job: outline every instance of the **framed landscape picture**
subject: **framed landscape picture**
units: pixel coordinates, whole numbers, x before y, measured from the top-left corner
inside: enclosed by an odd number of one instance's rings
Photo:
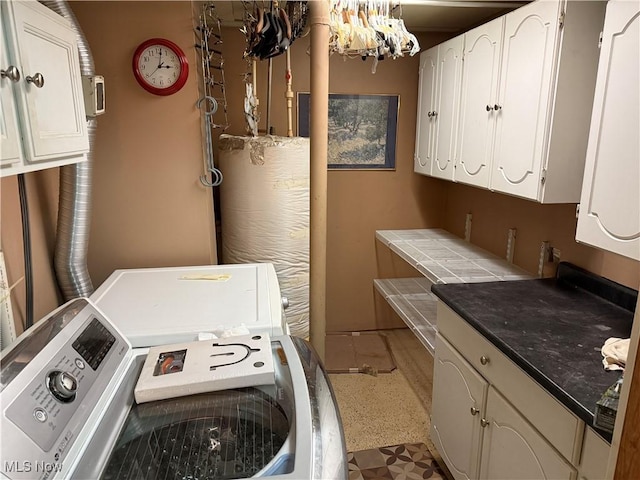
[[[328,168],[333,169],[395,169],[396,134],[399,103],[399,95],[376,95],[330,94],[328,112]],[[298,136],[308,137],[310,130],[310,93],[298,93]]]

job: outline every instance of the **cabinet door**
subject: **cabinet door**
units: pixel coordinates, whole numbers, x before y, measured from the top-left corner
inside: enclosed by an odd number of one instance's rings
[[[612,0],[607,6],[593,109],[576,237],[578,241],[593,245],[640,261],[640,93],[640,4],[636,2]]]
[[[0,152],[0,166],[7,166],[21,161],[20,135],[18,129],[16,105],[13,90],[15,82],[7,76],[0,79],[0,141],[1,145]],[[4,28],[0,19],[0,40],[2,40],[2,45],[0,45],[0,69],[4,72],[9,72],[10,67],[14,67],[19,74],[17,67],[9,58]]]
[[[456,181],[487,188],[489,187],[490,171],[495,125],[495,120],[500,60],[504,19],[500,18],[467,32],[464,36],[464,48],[459,128],[455,177]]]
[[[484,429],[480,478],[494,480],[574,479],[577,471],[555,451],[555,449],[491,386],[488,393],[486,407],[486,418],[487,423]]]
[[[529,4],[506,15],[499,92],[498,109],[496,113],[496,134],[491,183],[491,189],[531,199],[537,199],[542,179],[542,170],[546,147],[547,118],[549,114],[554,61],[559,20],[559,1],[541,1]]]
[[[63,156],[85,153],[89,148],[80,74],[76,36],[66,20],[37,2],[12,2],[14,26],[13,37],[15,41],[15,60],[19,63],[21,72],[19,105],[22,116],[23,138],[26,157],[30,163]],[[34,78],[39,73],[45,81],[41,87],[27,81],[29,77]]]
[[[437,57],[438,47],[434,47],[422,53],[420,57],[419,90],[417,118],[416,133],[416,150],[414,160],[414,172],[423,174],[430,175],[434,151],[434,119],[433,115],[436,92],[436,77]]]
[[[438,334],[436,338],[436,345],[434,361],[434,370],[431,427],[431,438],[456,480],[478,478],[478,464],[482,430],[479,421],[483,411],[488,384],[455,350],[451,345]],[[473,413],[472,408],[477,410]]]
[[[459,112],[460,87],[461,83],[463,44],[464,37],[460,35],[439,45],[438,50],[437,81],[436,106],[433,119],[435,127],[435,137],[436,141],[434,162],[432,164],[431,175],[435,177],[453,180],[454,176],[457,124]]]

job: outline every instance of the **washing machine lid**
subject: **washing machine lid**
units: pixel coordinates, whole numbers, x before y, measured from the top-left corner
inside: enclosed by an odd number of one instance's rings
[[[195,341],[201,333],[211,332],[219,336],[224,331],[236,333],[267,333],[271,335],[285,335],[285,322],[282,310],[282,300],[276,274],[273,264],[259,264],[221,265],[116,270],[95,292],[90,298],[125,335],[134,347],[147,347],[170,343]]]

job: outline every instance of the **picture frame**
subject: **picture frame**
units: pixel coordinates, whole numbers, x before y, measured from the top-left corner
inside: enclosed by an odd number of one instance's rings
[[[399,95],[387,95],[329,94],[328,168],[339,170],[362,169],[395,170],[395,164]],[[297,93],[298,113],[298,136],[308,137],[310,132],[310,93]]]

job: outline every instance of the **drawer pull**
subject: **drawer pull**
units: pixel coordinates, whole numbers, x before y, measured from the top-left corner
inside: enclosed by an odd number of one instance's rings
[[[480,423],[483,428],[488,426],[490,423],[489,421],[484,418],[483,417],[480,421]]]
[[[480,357],[480,363],[483,365],[487,365],[490,361],[490,359],[484,355]]]
[[[479,409],[475,408],[476,407],[471,407],[470,410],[472,416],[474,416],[478,414],[479,413]]]

